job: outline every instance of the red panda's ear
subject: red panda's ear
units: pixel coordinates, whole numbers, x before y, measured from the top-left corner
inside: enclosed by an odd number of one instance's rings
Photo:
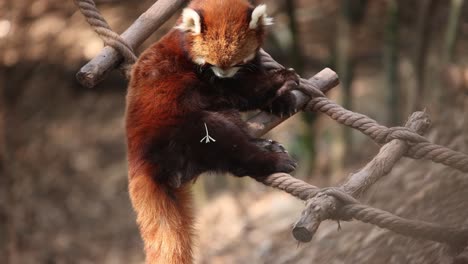
[[[249,28],[251,29],[255,29],[259,27],[260,26],[265,26],[272,25],[273,23],[273,19],[267,15],[266,10],[266,5],[263,4],[258,6],[253,10],[251,17],[251,20],[249,24]]]
[[[182,21],[176,28],[181,30],[185,32],[191,32],[196,35],[201,33],[201,22],[200,15],[194,10],[190,8],[185,8],[182,13]]]

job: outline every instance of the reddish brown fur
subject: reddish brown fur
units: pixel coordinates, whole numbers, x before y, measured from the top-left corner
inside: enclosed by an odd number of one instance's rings
[[[260,109],[270,105],[275,112],[283,114],[291,103],[282,95],[278,97],[277,91],[286,81],[297,80],[295,74],[285,70],[271,73],[265,71],[256,58],[252,70],[240,72],[238,78],[219,80],[209,73],[207,78],[200,67],[192,62],[190,51],[193,46],[191,36],[178,30],[173,30],[143,53],[134,66],[127,96],[126,122],[129,170],[129,193],[137,216],[137,220],[145,245],[146,263],[177,264],[188,264],[192,262],[191,248],[193,220],[189,187],[191,181],[204,171],[218,171],[229,172],[239,176],[263,177],[275,172],[291,172],[296,165],[287,154],[273,142],[250,138],[238,110]],[[222,65],[232,63],[242,56],[243,48],[231,48],[228,44],[247,45],[245,50],[258,50],[263,30],[253,31],[248,30],[248,3],[242,0],[196,0],[191,6],[202,10],[209,30],[205,31],[208,42],[207,54]],[[199,141],[205,134],[203,123],[208,125],[211,135],[217,139],[216,144],[203,144]],[[227,37],[230,31],[239,33],[232,39],[219,40],[210,29]],[[220,17],[225,17],[219,23],[214,20]]]
[[[207,63],[218,66],[222,68],[226,68],[237,64],[242,63],[243,59],[255,52],[261,44],[264,34],[263,30],[254,30],[249,28],[249,24],[253,7],[245,0],[198,0],[191,3],[189,7],[195,10],[202,10],[201,15],[206,30],[201,34],[192,37],[191,55],[194,57],[204,57]]]
[[[156,183],[151,176],[151,167],[140,167],[132,176],[129,185],[129,191],[132,202],[138,213],[137,220],[145,246],[146,258],[146,263],[164,263],[173,264],[178,263],[183,264],[188,263],[192,263],[192,254],[191,250],[192,238],[192,223],[191,196],[188,184],[176,190],[172,195],[178,198],[176,200],[168,196],[169,190],[162,185]]]
[[[155,137],[163,137],[166,132],[164,128],[177,124],[177,116],[184,113],[183,107],[177,104],[183,90],[185,82],[192,82],[192,75],[185,73],[176,74],[170,64],[170,60],[185,61],[176,57],[166,58],[150,49],[141,56],[141,58],[134,69],[127,97],[127,127],[129,170],[129,191],[132,203],[137,215],[137,222],[145,245],[146,263],[188,264],[192,262],[191,246],[192,228],[192,218],[190,190],[188,184],[178,189],[173,189],[156,181],[154,175],[158,170],[158,166],[147,161],[145,157],[145,149],[151,144],[150,140]],[[176,39],[166,37],[166,45],[175,49],[180,46]],[[175,54],[183,54],[182,50],[176,50]],[[159,66],[154,62],[159,61]]]

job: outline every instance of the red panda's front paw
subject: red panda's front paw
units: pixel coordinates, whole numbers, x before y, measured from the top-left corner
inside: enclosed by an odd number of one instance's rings
[[[286,149],[279,143],[273,140],[269,139],[265,139],[257,138],[259,139],[254,139],[253,142],[255,145],[268,152],[281,153],[287,153]]]
[[[290,68],[289,69],[285,69],[273,70],[271,73],[271,81],[273,82],[273,86],[277,89],[276,94],[276,96],[280,96],[292,90],[297,89],[300,83],[300,78],[298,74],[296,73],[294,69]]]
[[[293,69],[282,69],[278,70],[272,71],[272,81],[274,82],[273,86],[278,87],[275,96],[270,104],[263,109],[264,110],[271,113],[281,117],[286,116],[290,116],[297,112],[296,99],[292,92],[293,90],[297,89],[300,81],[300,78]]]
[[[275,165],[275,171],[278,172],[289,173],[295,170],[297,166],[297,162],[288,155],[289,154],[285,152],[283,153],[277,153],[277,161]]]

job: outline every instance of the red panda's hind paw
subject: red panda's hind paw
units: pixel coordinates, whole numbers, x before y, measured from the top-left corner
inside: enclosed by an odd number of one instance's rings
[[[279,143],[275,141],[268,139],[254,139],[254,144],[256,145],[265,151],[269,152],[269,154],[265,154],[273,158],[274,171],[269,173],[274,173],[281,172],[288,173],[293,171],[296,169],[297,165],[296,161],[290,156],[285,148]]]
[[[284,94],[275,98],[270,105],[269,105],[264,109],[263,110],[270,113],[280,117],[282,118],[291,116],[297,112],[296,99],[294,95],[290,92],[288,92]]]

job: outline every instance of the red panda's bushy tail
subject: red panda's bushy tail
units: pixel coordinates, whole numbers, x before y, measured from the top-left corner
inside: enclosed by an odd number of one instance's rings
[[[192,200],[189,185],[185,185],[176,190],[169,191],[166,186],[161,185],[156,182],[147,169],[142,172],[133,172],[129,177],[129,191],[132,203],[137,215],[137,221],[144,244],[147,264],[192,264],[192,253],[191,249],[192,239],[193,218],[192,213]]]

